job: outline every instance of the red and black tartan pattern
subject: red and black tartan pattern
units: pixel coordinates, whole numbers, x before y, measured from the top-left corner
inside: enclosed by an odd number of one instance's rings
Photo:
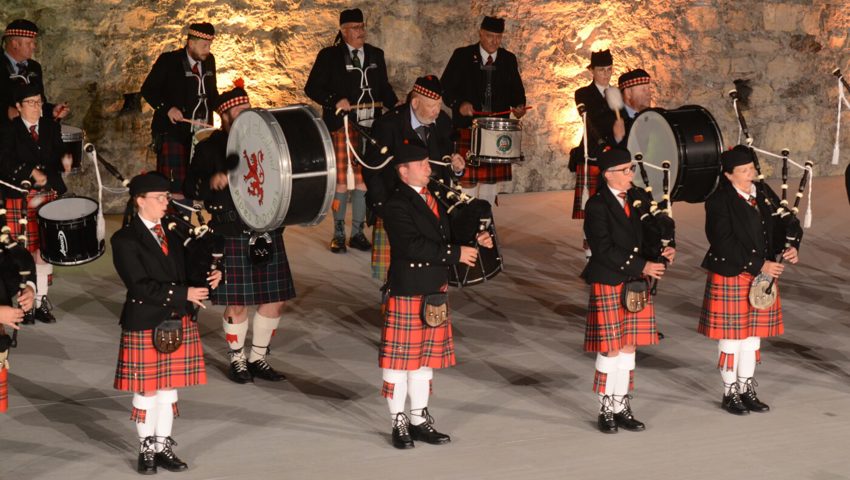
[[[144,423],[146,419],[147,414],[147,410],[137,408],[133,406],[130,417],[130,420],[136,423]],[[172,414],[174,418],[179,417],[179,411],[178,407],[177,402],[172,403]]]
[[[756,359],[756,364],[761,364],[761,354],[760,349],[758,351],[757,349],[755,353]]]
[[[0,413],[5,413],[8,409],[8,370],[4,367],[0,367]]]
[[[658,344],[657,330],[654,312],[654,306],[651,295],[647,305],[641,312],[633,313],[628,311],[622,306],[620,297],[623,284],[613,286],[596,283],[592,283],[587,317],[584,346],[585,351],[594,352],[607,352],[618,351],[626,346],[632,345],[637,346]]]
[[[595,370],[593,385],[593,391],[599,394],[604,395],[607,393],[605,391],[607,383],[607,373],[605,373]]]
[[[6,223],[13,233],[16,239],[21,231],[21,227],[18,222],[25,214],[27,221],[26,233],[27,239],[27,250],[30,252],[36,252],[40,246],[40,240],[37,216],[37,211],[39,207],[57,198],[56,192],[52,190],[41,193],[34,190],[30,190],[26,198],[7,198],[5,202],[5,207],[7,210],[6,219]],[[30,206],[35,198],[36,207]]]
[[[735,354],[733,353],[720,352],[717,367],[720,370],[730,371],[728,372],[734,371]]]
[[[385,398],[392,399],[394,394],[394,390],[395,384],[384,381],[383,382],[381,393],[381,396]]]
[[[152,329],[139,331],[122,331],[114,385],[115,389],[140,393],[153,392],[157,390],[170,389],[202,384],[206,384],[206,376],[202,345],[197,324],[188,317],[183,316],[183,342],[177,350],[169,354],[160,353],[154,348],[152,340]]]
[[[372,277],[382,282],[386,281],[387,274],[391,259],[390,252],[390,246],[387,234],[384,228],[382,219],[378,218],[372,230],[372,238],[371,271]]]
[[[249,236],[225,236],[224,278],[217,288],[211,292],[211,299],[214,305],[257,305],[285,301],[295,297],[295,288],[285,249],[282,232],[270,232],[274,251],[270,260],[266,265],[260,266],[253,265],[250,258]]]
[[[576,180],[574,192],[574,202],[572,216],[573,219],[585,219],[585,214],[582,203],[582,196],[585,183],[587,181],[588,198],[592,197],[597,191],[599,184],[599,169],[594,165],[588,165],[589,175],[586,175],[584,169],[584,163],[582,160],[576,167]]]
[[[629,391],[633,391],[635,387],[634,375],[635,371],[634,369],[629,371]]]
[[[387,302],[385,320],[382,331],[381,348],[379,356],[379,367],[384,369],[403,370],[416,370],[421,367],[442,368],[453,366],[456,362],[450,316],[448,321],[439,327],[428,327],[421,321],[420,314],[422,296],[390,296]]]
[[[512,181],[512,165],[509,163],[505,164],[489,163],[482,162],[477,166],[472,166],[468,160],[467,164],[460,182],[463,187],[468,188],[472,187],[479,183],[491,184],[501,182]],[[471,129],[458,129],[458,153],[466,159],[471,145]]]
[[[352,168],[354,174],[355,184],[363,184],[364,182],[361,171],[362,167],[352,154],[347,154],[346,143],[346,139],[344,126],[330,134],[333,141],[336,160],[336,175],[337,185],[347,185],[348,158],[350,156]],[[362,159],[361,138],[359,132],[353,128],[349,126],[349,138],[353,148],[356,150]]]
[[[182,189],[189,161],[190,143],[185,143],[172,140],[164,140],[160,149],[157,155],[157,171],[166,176],[170,181],[170,192],[182,192]]]
[[[707,279],[698,332],[712,339],[745,339],[750,336],[765,337],[781,335],[784,331],[781,308],[781,301],[778,283],[774,284],[778,300],[768,309],[763,310],[752,307],[749,302],[748,295],[753,276],[746,272],[733,277],[726,277],[709,271]]]

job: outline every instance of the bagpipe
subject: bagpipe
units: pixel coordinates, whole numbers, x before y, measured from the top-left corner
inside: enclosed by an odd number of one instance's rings
[[[163,220],[164,226],[178,236],[184,247],[186,258],[187,281],[190,286],[211,288],[206,278],[216,270],[222,270],[225,250],[225,238],[212,230],[206,223],[199,205],[188,206],[172,200],[170,204],[176,213],[167,213]],[[199,224],[198,226],[193,224],[189,215],[178,213],[179,209],[194,213]]]
[[[665,269],[669,262],[662,254],[665,248],[670,247],[675,248],[675,222],[672,217],[672,208],[670,196],[670,162],[665,160],[661,166],[663,176],[662,185],[662,202],[657,202],[654,197],[653,191],[646,168],[647,164],[644,160],[642,153],[636,152],[634,157],[644,185],[643,190],[651,200],[648,208],[643,206],[641,200],[637,199],[633,201],[632,205],[640,214],[641,223],[647,235],[647,242],[650,246],[647,252],[650,259],[665,264]],[[651,283],[650,293],[654,296],[657,292],[658,279],[653,279]]]

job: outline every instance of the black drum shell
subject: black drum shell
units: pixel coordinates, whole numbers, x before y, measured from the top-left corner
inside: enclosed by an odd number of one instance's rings
[[[39,245],[41,257],[50,264],[62,266],[82,265],[97,259],[104,253],[105,242],[97,239],[97,202],[87,197],[72,197],[58,199],[41,205],[37,211],[37,218],[39,230]],[[85,200],[91,202],[95,208],[94,211],[77,218],[58,220],[45,218],[42,214],[45,208],[49,206],[51,210],[57,208],[56,202],[78,201]]]

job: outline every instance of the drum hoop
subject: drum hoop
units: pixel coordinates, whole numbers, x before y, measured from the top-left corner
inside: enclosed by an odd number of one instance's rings
[[[473,119],[473,128],[478,128],[486,130],[499,131],[512,131],[521,132],[522,130],[519,120],[513,119],[494,117],[482,117]]]
[[[70,197],[58,198],[40,205],[36,210],[36,218],[52,222],[67,222],[71,220],[77,220],[89,217],[93,215],[96,217],[100,209],[97,201],[89,197],[83,196],[74,196]],[[63,219],[61,220],[49,218],[41,215],[41,210],[48,205],[58,202],[68,200],[74,200],[76,199],[80,199],[92,202],[96,207],[94,211],[86,214],[81,217],[77,217],[74,219]]]

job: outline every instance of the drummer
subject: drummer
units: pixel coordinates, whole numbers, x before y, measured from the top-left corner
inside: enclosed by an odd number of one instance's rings
[[[0,116],[0,127],[6,126],[11,119],[19,115],[13,99],[15,87],[22,84],[32,83],[37,85],[44,90],[42,65],[32,58],[37,45],[36,40],[39,30],[36,24],[24,19],[16,19],[8,24],[2,37],[4,54],[0,62],[8,74],[0,74],[0,106],[4,111]],[[44,116],[58,120],[63,118],[70,114],[70,109],[66,103],[52,104],[46,102],[42,106],[42,111]]]
[[[443,72],[441,82],[444,90],[443,101],[452,111],[453,126],[457,129],[469,129],[474,117],[509,117],[509,114],[493,115],[493,112],[510,111],[517,118],[522,118],[526,111],[524,107],[526,102],[525,90],[520,75],[516,55],[501,47],[505,26],[505,19],[485,16],[479,30],[479,42],[455,50]],[[478,166],[468,165],[462,178],[462,184],[465,188],[464,192],[495,204],[499,183],[508,182],[512,179],[512,164],[483,163]]]
[[[265,234],[273,252],[264,264],[254,264],[251,253],[251,230],[241,220],[231,197],[228,172],[237,166],[240,158],[226,156],[228,134],[233,123],[240,113],[252,106],[240,78],[233,89],[219,96],[216,111],[222,119],[222,129],[214,131],[209,137],[198,143],[185,181],[185,193],[188,198],[202,200],[211,216],[210,226],[216,233],[224,236],[226,241],[224,261],[225,281],[210,296],[215,305],[225,305],[223,325],[230,363],[228,376],[232,381],[242,384],[251,382],[256,378],[271,381],[285,381],[285,376],[271,367],[266,359],[271,339],[279,324],[285,301],[295,297],[294,285],[284,245],[282,227]],[[253,332],[251,349],[246,358],[244,347],[248,330],[248,306],[259,305],[253,316]]]
[[[333,139],[336,158],[336,190],[332,205],[334,224],[334,233],[329,249],[334,253],[345,253],[345,219],[349,188],[349,166],[352,172],[354,188],[351,192],[352,214],[349,247],[368,252],[373,247],[363,233],[366,217],[365,185],[359,164],[348,150],[346,141],[348,137],[353,148],[362,156],[364,151],[359,132],[350,126],[347,132],[343,129],[343,118],[336,113],[356,112],[356,120],[361,127],[370,128],[374,119],[380,116],[383,108],[393,108],[399,101],[389,82],[383,50],[365,42],[366,30],[363,13],[359,8],[342,11],[339,17],[339,31],[332,46],[324,48],[320,51],[310,72],[304,91],[309,98],[322,106],[323,113],[322,117]]]
[[[625,148],[627,144],[629,132],[636,116],[641,112],[651,107],[652,93],[651,76],[644,70],[640,68],[626,72],[618,78],[618,86],[622,93],[624,107],[620,112],[619,119],[614,121],[612,130],[614,143]]]
[[[194,23],[189,25],[186,44],[182,48],[161,54],[157,59],[141,87],[141,95],[155,110],[151,126],[153,146],[157,156],[157,170],[171,180],[170,192],[181,199],[185,173],[189,162],[193,133],[211,123],[213,118],[212,107],[216,104],[218,95],[215,58],[210,51],[215,35],[215,28],[209,23]]]
[[[27,221],[27,249],[32,253],[36,266],[36,290],[34,319],[46,323],[55,323],[56,319],[51,312],[52,306],[47,297],[48,288],[52,280],[53,266],[42,259],[39,250],[39,235],[37,213],[39,206],[55,199],[67,191],[61,175],[62,168],[61,161],[64,151],[60,125],[50,117],[41,116],[44,99],[41,85],[34,82],[16,87],[13,97],[18,114],[7,127],[0,129],[0,156],[2,163],[0,176],[4,181],[14,185],[31,185],[26,193],[3,186],[3,193],[6,199],[7,223],[13,231],[18,231],[18,220],[25,217]]]
[[[379,145],[388,149],[381,155],[380,148],[370,145],[367,151],[369,163],[374,166],[384,163],[388,155],[392,155],[404,144],[413,141],[420,141],[428,147],[429,158],[443,161],[447,155],[451,158],[450,165],[432,165],[432,176],[448,185],[454,184],[463,173],[465,162],[459,154],[453,152],[451,119],[441,110],[442,100],[442,89],[439,79],[434,75],[426,75],[416,79],[409,97],[409,102],[396,108],[376,121],[373,128],[373,136]],[[372,270],[372,277],[385,282],[390,260],[389,243],[382,223],[383,206],[398,182],[398,177],[391,167],[387,166],[379,171],[364,168],[363,174],[368,189],[366,196],[370,210],[376,217],[373,229]]]

